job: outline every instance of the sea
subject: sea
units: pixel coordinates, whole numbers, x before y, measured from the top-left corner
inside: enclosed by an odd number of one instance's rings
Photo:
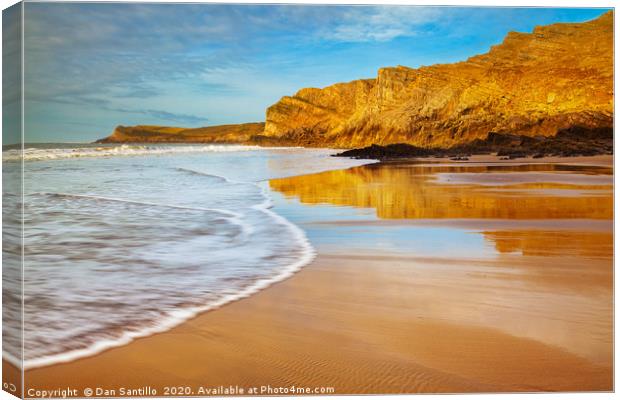
[[[271,179],[360,166],[374,161],[331,157],[338,150],[241,146],[235,145],[114,145],[53,143],[25,145],[24,152],[10,147],[3,149],[3,208],[4,310],[3,315],[4,359],[28,369],[68,361],[95,354],[109,348],[126,344],[137,338],[168,330],[198,314],[248,296],[290,276],[313,260],[315,252],[304,231],[273,210],[267,181]],[[23,266],[20,261],[21,221],[23,211]],[[23,210],[20,207],[23,188]]]

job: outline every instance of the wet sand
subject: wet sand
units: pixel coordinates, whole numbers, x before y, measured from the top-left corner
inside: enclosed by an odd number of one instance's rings
[[[311,214],[302,224],[320,253],[316,260],[294,276],[255,295],[200,316],[176,328],[82,360],[26,371],[26,389],[40,389],[101,387],[111,389],[151,386],[161,396],[165,386],[189,386],[195,395],[200,386],[238,385],[244,388],[272,386],[334,387],[335,393],[385,393],[557,391],[612,391],[613,250],[611,181],[602,181],[598,172],[590,182],[586,171],[571,171],[580,179],[568,189],[564,171],[543,168],[545,174],[563,174],[563,181],[529,194],[530,187],[515,188],[502,184],[442,183],[436,175],[442,173],[458,174],[464,170],[424,170],[401,166],[370,166],[272,181],[270,187],[290,201],[292,209]],[[476,249],[459,250],[458,243],[448,243],[450,251],[429,250],[424,254],[405,245],[392,250],[384,233],[404,227],[428,230],[433,221],[443,228],[433,240],[446,242],[455,238],[473,238]],[[325,218],[324,209],[375,212],[377,217],[356,220],[349,215]],[[348,234],[331,242],[313,241],[329,232]],[[513,171],[518,186],[530,171]]]
[[[538,264],[508,265],[479,263],[475,267],[457,260],[420,260],[387,256],[359,257],[326,254],[295,276],[254,296],[201,316],[169,332],[146,338],[88,359],[26,372],[27,388],[151,386],[162,389],[165,385],[216,386],[220,385],[261,386],[333,386],[337,393],[372,393],[581,390],[612,390],[610,335],[594,342],[591,337],[611,330],[611,326],[598,326],[601,316],[593,315],[584,321],[570,321],[570,317],[582,303],[579,296],[565,304],[554,304],[554,284],[580,291],[598,288],[610,296],[610,288],[603,272],[595,282],[581,282],[579,273],[569,266],[540,273]],[[541,302],[554,314],[552,320],[529,308]],[[514,277],[513,268],[520,269],[524,277]],[[562,336],[576,330],[579,334],[571,338]],[[523,286],[528,278],[537,284]],[[558,276],[563,278],[562,282],[553,281]],[[610,318],[611,308],[604,312]]]

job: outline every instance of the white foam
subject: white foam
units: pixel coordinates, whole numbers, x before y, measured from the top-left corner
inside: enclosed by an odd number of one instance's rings
[[[188,168],[184,168],[180,167],[176,170],[187,172],[193,174],[209,177],[218,179],[224,182],[231,184],[249,184],[247,183],[253,184],[250,182],[245,182],[234,180],[232,180],[226,177],[218,175],[208,173]]]
[[[179,209],[212,212],[219,213],[227,216],[226,219],[230,222],[240,227],[242,231],[244,241],[254,231],[253,227],[242,220],[243,215],[237,212],[216,208],[192,207],[173,205],[149,202],[129,200],[103,196],[84,195],[64,193],[52,193],[48,192],[43,194],[66,197],[83,198],[98,200],[119,202],[131,204],[147,205],[148,206]]]
[[[242,214],[228,210],[212,208],[196,207],[192,207],[173,205],[164,204],[151,202],[137,201],[104,196],[85,195],[65,193],[50,192],[40,193],[41,194],[65,197],[84,198],[96,200],[110,201],[151,206],[158,207],[181,209],[203,211],[215,212],[234,217],[241,218]]]
[[[234,152],[254,151],[274,149],[283,149],[279,148],[241,145],[217,145],[213,144],[207,145],[128,145],[125,144],[117,146],[83,147],[42,149],[43,148],[27,148],[23,150],[23,161],[36,161],[91,157],[132,156],[173,154],[184,153]],[[17,149],[7,150],[2,152],[2,159],[4,162],[11,161],[22,161],[22,151]]]

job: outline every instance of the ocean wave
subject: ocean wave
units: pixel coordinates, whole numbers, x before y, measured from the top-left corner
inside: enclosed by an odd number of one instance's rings
[[[183,172],[195,175],[197,175],[205,177],[213,178],[222,182],[228,183],[231,184],[246,184],[249,182],[245,182],[234,180],[232,180],[223,176],[208,173],[200,171],[194,169],[178,167],[177,170]]]
[[[132,200],[101,196],[87,195],[63,193],[51,192],[43,192],[39,193],[33,193],[55,197],[75,198],[82,199],[89,199],[93,200],[118,202],[158,207],[202,211],[211,211],[238,218],[239,218],[243,215],[233,211],[220,209],[199,207],[192,207],[158,203]]]
[[[184,153],[237,152],[257,151],[262,150],[275,149],[270,147],[253,146],[245,145],[221,145],[217,144],[203,145],[130,145],[125,144],[117,146],[104,146],[61,148],[25,148],[23,151],[23,161],[36,161],[92,157],[132,156],[155,155],[160,155]],[[2,151],[2,162],[13,162],[22,160],[22,150],[13,149]]]

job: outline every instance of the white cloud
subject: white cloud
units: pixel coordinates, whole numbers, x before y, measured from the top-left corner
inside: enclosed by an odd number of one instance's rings
[[[398,37],[417,35],[423,27],[438,21],[442,14],[442,10],[438,8],[403,6],[361,7],[353,7],[344,14],[341,20],[335,21],[334,25],[322,32],[323,38],[334,41],[349,42],[369,42],[373,41],[382,42],[389,41]]]

